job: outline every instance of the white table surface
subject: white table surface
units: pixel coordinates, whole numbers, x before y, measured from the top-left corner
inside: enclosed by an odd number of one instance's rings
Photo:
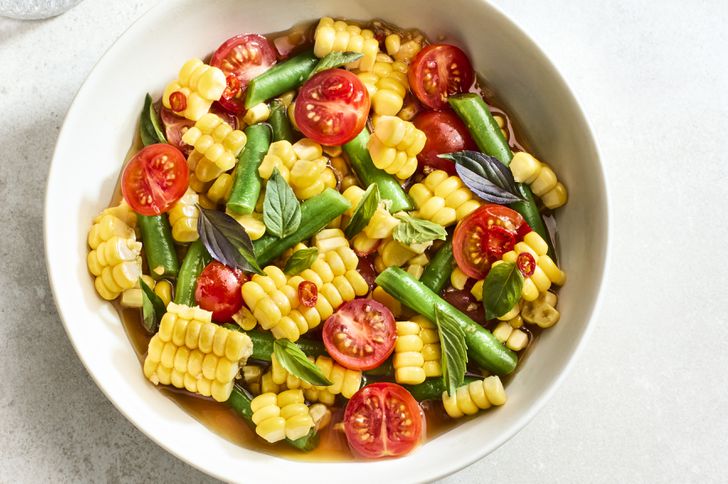
[[[611,263],[603,308],[580,360],[553,399],[526,428],[496,452],[442,482],[728,482],[728,282],[728,202],[728,52],[728,2],[685,0],[584,2],[573,0],[496,0],[541,45],[570,83],[593,125],[608,174],[613,225]],[[42,206],[47,168],[61,123],[74,95],[95,62],[128,25],[157,1],[121,2],[87,0],[66,14],[48,21],[20,22],[0,18],[0,213],[2,269],[0,273],[0,457],[0,482],[81,481],[142,482],[199,482],[208,478],[160,449],[120,415],[93,384],[67,340],[51,298],[43,261]]]

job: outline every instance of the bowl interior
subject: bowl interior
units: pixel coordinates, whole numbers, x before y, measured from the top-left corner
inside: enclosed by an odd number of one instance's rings
[[[224,480],[251,480],[287,476],[292,472],[305,481],[327,476],[332,480],[366,481],[377,478],[417,481],[433,479],[473,462],[513,436],[540,408],[560,380],[587,331],[599,293],[605,263],[608,225],[605,185],[593,137],[579,107],[558,73],[531,40],[493,7],[477,0],[423,3],[415,0],[351,2],[328,0],[222,0],[202,3],[187,0],[159,5],[131,27],[103,57],[80,90],[63,125],[49,176],[45,221],[47,262],[56,302],[70,338],[90,374],[115,406],[142,431],[173,454],[206,472]],[[207,430],[147,382],[113,307],[98,298],[86,268],[86,235],[92,218],[107,205],[123,160],[130,145],[146,91],[157,96],[187,58],[207,55],[228,37],[238,33],[279,31],[324,15],[359,19],[382,18],[406,28],[418,27],[434,38],[443,33],[465,45],[477,69],[520,123],[537,155],[551,164],[570,190],[570,203],[558,214],[560,259],[569,279],[561,294],[562,322],[543,334],[524,366],[508,386],[509,403],[496,411],[487,412],[438,437],[403,459],[363,463],[303,463],[274,457],[234,445]],[[311,472],[299,472],[304,464]]]

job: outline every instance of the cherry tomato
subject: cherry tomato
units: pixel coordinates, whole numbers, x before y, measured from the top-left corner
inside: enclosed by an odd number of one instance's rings
[[[257,34],[241,34],[226,40],[215,52],[210,61],[210,65],[220,68],[227,76],[231,74],[237,79],[238,84],[234,84],[228,77],[228,87],[219,102],[226,109],[237,114],[244,112],[245,91],[250,80],[268,70],[276,61],[276,52],[266,38]]]
[[[394,318],[390,310],[382,304],[372,299],[355,299],[344,304],[332,315],[325,321],[323,329],[323,341],[327,351],[331,357],[344,367],[354,370],[368,370],[378,366],[393,353],[396,337],[396,330]]]
[[[474,82],[475,76],[471,63],[466,54],[458,47],[448,44],[431,44],[420,51],[411,61],[408,72],[408,78],[411,89],[417,98],[424,104],[433,109],[439,110],[448,107],[447,97],[459,93],[466,92]]]
[[[495,204],[485,204],[462,220],[455,229],[453,241],[454,257],[459,268],[467,275],[472,278],[481,279],[487,274],[493,262],[500,259],[504,253],[510,251],[520,237],[525,234],[523,226],[527,225],[519,213],[509,208]]]
[[[318,299],[318,288],[314,282],[308,281],[302,281],[298,287],[298,296],[300,301],[303,306],[310,308],[315,307]]]
[[[198,278],[195,293],[195,299],[201,308],[213,312],[212,319],[218,322],[227,322],[232,320],[232,316],[240,310],[243,305],[242,286],[248,279],[242,271],[232,268],[213,260],[203,269]]]
[[[404,455],[414,449],[424,436],[425,430],[425,420],[419,404],[407,390],[398,384],[386,382],[381,382],[368,385],[361,389],[349,400],[344,413],[344,429],[348,443],[353,452],[362,457],[373,458]]]
[[[357,76],[350,72],[342,69],[329,69],[316,74],[305,83],[301,88],[295,103],[295,122],[304,135],[322,144],[334,146],[343,144],[354,138],[364,127],[369,113],[370,103],[368,92]]]
[[[420,166],[428,166],[434,169],[444,170],[451,175],[456,174],[455,165],[451,160],[441,158],[437,155],[465,150],[478,150],[467,128],[457,115],[450,111],[437,112],[429,111],[418,114],[413,120],[414,126],[425,133],[427,140],[423,149],[417,156]]]
[[[189,170],[184,155],[176,148],[168,144],[161,143],[147,146],[141,149],[129,162],[122,173],[121,188],[123,197],[135,212],[144,215],[158,215],[169,210],[174,203],[182,197],[188,187]]]

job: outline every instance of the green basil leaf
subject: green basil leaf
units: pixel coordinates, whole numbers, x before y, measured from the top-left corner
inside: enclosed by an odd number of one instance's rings
[[[308,360],[303,351],[294,343],[286,339],[277,339],[274,343],[274,355],[283,368],[291,374],[307,382],[312,385],[321,386],[328,386],[332,384],[315,364]]]
[[[320,72],[328,69],[340,67],[360,59],[364,54],[348,51],[346,52],[331,52],[321,59],[310,74],[309,78]]]
[[[377,185],[373,183],[367,189],[362,196],[353,213],[351,218],[344,231],[346,237],[350,239],[363,230],[367,225],[376,211],[381,199],[379,190]]]
[[[467,354],[467,346],[465,340],[465,334],[461,326],[451,317],[445,313],[440,311],[439,307],[435,305],[435,323],[438,328],[442,357],[441,361],[443,382],[449,395],[454,395],[457,388],[463,384],[468,359]]]
[[[288,260],[285,265],[284,270],[285,273],[292,276],[296,275],[305,270],[308,269],[317,258],[319,252],[316,247],[312,247],[295,251]]]
[[[501,204],[509,204],[525,200],[519,192],[510,169],[496,158],[476,151],[464,150],[457,152],[439,155],[440,158],[450,159],[455,162],[455,167],[458,175],[466,186],[476,195],[487,202]]]
[[[254,272],[262,275],[262,271],[256,260],[252,242],[244,228],[231,216],[223,212],[204,208],[197,205],[200,213],[197,226],[200,239],[212,258],[230,267],[239,269],[245,272]]]
[[[142,293],[142,324],[149,334],[155,334],[157,331],[161,320],[166,311],[166,307],[161,299],[140,277],[139,282]]]
[[[394,228],[393,238],[404,245],[410,245],[428,242],[438,239],[445,240],[447,236],[445,228],[438,224],[425,220],[413,217],[405,212],[401,212],[396,215],[402,222]]]
[[[154,107],[152,98],[150,94],[147,93],[140,118],[140,134],[142,142],[145,146],[158,143],[166,143],[167,141],[161,128],[161,122],[157,113]]]
[[[483,302],[485,309],[486,319],[491,319],[499,317],[505,314],[513,308],[517,303],[521,296],[523,284],[523,277],[516,264],[511,262],[504,262],[496,265],[492,266],[484,282],[483,289]]]
[[[277,170],[274,170],[266,186],[263,210],[263,217],[265,225],[268,231],[280,238],[284,238],[293,233],[297,230],[301,222],[301,213],[300,204],[291,188]]]

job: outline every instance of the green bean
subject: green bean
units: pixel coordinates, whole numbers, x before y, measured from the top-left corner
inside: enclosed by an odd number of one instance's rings
[[[261,190],[262,182],[258,169],[270,145],[271,133],[270,127],[266,124],[254,124],[244,129],[248,141],[240,154],[233,184],[227,204],[227,209],[236,214],[251,214],[256,206]]]
[[[273,346],[275,339],[271,333],[255,330],[245,331],[236,324],[228,323],[222,325],[228,329],[245,333],[249,336],[253,344],[253,352],[249,358],[261,361],[270,362],[273,351]],[[296,344],[306,355],[316,357],[327,354],[323,343],[315,340],[299,339]]]
[[[248,109],[260,103],[300,86],[309,76],[320,60],[311,51],[298,55],[275,66],[251,80],[248,85],[245,103],[245,108]]]
[[[393,213],[404,210],[411,210],[413,206],[411,201],[397,180],[391,175],[375,167],[367,149],[367,144],[370,136],[366,126],[354,139],[343,145],[343,149],[346,153],[351,166],[364,186],[368,186],[373,183],[377,185],[382,199],[388,199],[392,201],[390,211]]]
[[[420,280],[424,285],[437,294],[439,294],[448,282],[452,272],[456,265],[454,257],[451,237],[450,236],[440,249],[436,252],[434,256],[425,268]]]
[[[166,215],[148,216],[138,215],[137,219],[141,232],[144,249],[148,266],[152,277],[156,280],[167,278],[174,278],[178,275],[179,265],[169,223]]]
[[[274,99],[271,103],[271,113],[268,120],[271,126],[272,132],[272,138],[274,142],[284,140],[291,142],[294,140],[294,134],[288,116],[286,107],[280,99]]]
[[[415,399],[419,401],[434,400],[438,400],[446,390],[446,385],[442,378],[428,378],[422,383],[414,385],[404,385],[406,389],[410,392]],[[464,380],[464,384],[468,384],[479,379],[467,375]]]
[[[211,259],[201,240],[197,240],[190,245],[180,268],[176,283],[174,303],[192,306],[196,305],[195,294],[197,279],[199,275]]]

